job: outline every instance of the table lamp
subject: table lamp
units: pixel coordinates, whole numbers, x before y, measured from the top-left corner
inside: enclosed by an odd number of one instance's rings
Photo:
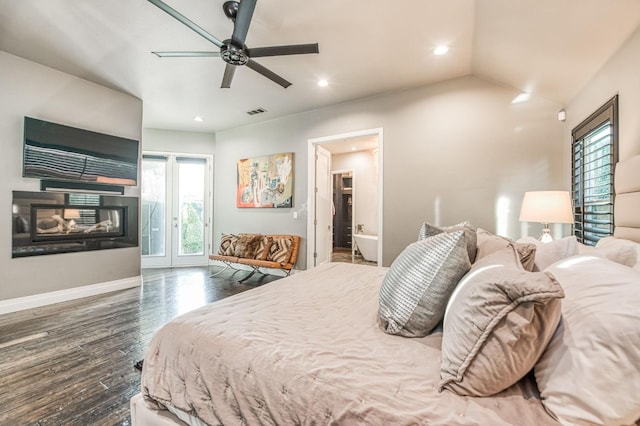
[[[538,222],[543,224],[543,233],[539,240],[546,243],[553,241],[549,228],[549,223],[573,223],[573,213],[570,195],[568,191],[533,191],[529,192],[525,192],[519,219],[522,222]]]

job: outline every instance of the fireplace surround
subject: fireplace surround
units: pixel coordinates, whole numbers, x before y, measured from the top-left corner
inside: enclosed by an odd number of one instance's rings
[[[130,247],[138,247],[138,198],[90,193],[65,193],[13,191],[12,216],[12,257],[17,257]]]

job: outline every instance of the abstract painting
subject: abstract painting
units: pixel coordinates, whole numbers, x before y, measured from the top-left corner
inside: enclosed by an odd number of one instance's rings
[[[294,152],[242,159],[238,161],[237,173],[238,181],[236,197],[237,207],[242,208],[287,208],[292,207],[293,181],[293,160]]]

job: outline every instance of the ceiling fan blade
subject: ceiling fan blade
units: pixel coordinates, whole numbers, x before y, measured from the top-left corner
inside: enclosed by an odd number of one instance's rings
[[[174,18],[200,35],[204,38],[212,43],[218,47],[222,47],[223,43],[215,37],[208,32],[168,5],[160,0],[147,0]]]
[[[222,82],[221,84],[221,88],[230,88],[231,83],[235,74],[236,66],[230,64],[226,64]]]
[[[253,14],[256,4],[256,0],[241,0],[239,3],[238,11],[235,19],[232,39],[239,47],[244,46],[246,38]]]
[[[196,51],[165,51],[161,52],[150,52],[159,57],[220,57],[220,52]]]
[[[286,80],[255,61],[250,58],[246,65],[247,66],[258,73],[280,85],[285,89],[292,84]]]
[[[248,55],[251,57],[263,57],[274,56],[293,55],[304,54],[319,53],[319,48],[317,43],[312,44],[288,45],[277,46],[262,47],[247,49]]]

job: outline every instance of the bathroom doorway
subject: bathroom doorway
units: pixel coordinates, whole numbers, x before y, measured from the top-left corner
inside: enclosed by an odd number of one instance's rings
[[[333,193],[332,202],[332,212],[333,216],[332,225],[332,261],[349,261],[353,263],[355,255],[355,246],[353,243],[353,232],[355,232],[354,216],[353,211],[355,207],[353,201],[354,174],[353,170],[339,170],[331,172],[332,176]]]
[[[310,182],[309,193],[316,196],[310,198],[310,211],[308,229],[308,258],[313,260],[309,267],[316,266],[328,261],[335,261],[376,265],[382,265],[382,175],[381,159],[382,139],[382,128],[310,140],[309,170],[314,172],[317,181],[318,160],[314,154],[320,147],[330,155],[329,165],[331,174],[331,183],[327,189],[329,194],[317,194],[321,186],[314,182]],[[316,203],[316,199],[331,199],[331,208],[329,212]],[[327,257],[323,248],[328,245],[331,249]],[[328,221],[323,217],[330,214]],[[328,227],[322,223],[331,223]]]

